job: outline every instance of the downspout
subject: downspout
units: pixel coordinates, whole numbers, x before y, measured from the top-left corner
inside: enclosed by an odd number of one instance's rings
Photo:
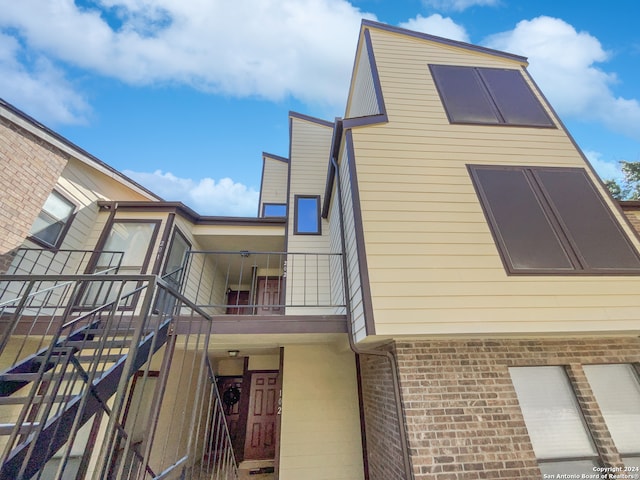
[[[405,426],[405,419],[400,391],[400,385],[396,359],[392,352],[362,348],[354,342],[353,335],[352,315],[350,303],[350,297],[347,259],[346,256],[346,246],[342,197],[342,193],[339,168],[333,153],[330,159],[335,175],[337,198],[339,206],[340,233],[341,241],[343,272],[343,280],[345,296],[345,304],[347,323],[349,345],[351,350],[358,355],[372,355],[386,358],[389,363],[391,371],[400,439],[403,458],[403,462],[405,475],[405,480],[413,480],[414,478],[409,451],[408,442]]]

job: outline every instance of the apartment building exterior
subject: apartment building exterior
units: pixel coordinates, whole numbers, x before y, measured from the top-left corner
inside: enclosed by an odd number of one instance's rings
[[[362,21],[345,116],[329,122],[291,111],[289,155],[264,154],[259,207],[255,218],[208,217],[154,194],[8,104],[0,104],[0,159],[3,163],[2,264],[0,318],[1,326],[3,478],[94,478],[235,478],[249,473],[283,479],[407,479],[550,478],[558,474],[636,473],[640,465],[640,326],[638,206],[632,202],[615,203],[527,71],[523,57],[366,21]]]

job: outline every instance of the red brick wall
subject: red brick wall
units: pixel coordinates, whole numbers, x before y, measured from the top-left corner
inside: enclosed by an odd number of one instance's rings
[[[370,480],[395,480],[404,478],[403,456],[401,448],[399,427],[390,362],[387,358],[373,355],[360,355],[360,369],[367,450],[367,458]]]
[[[67,158],[61,152],[9,122],[0,118],[0,163],[2,174],[0,178],[0,255],[0,268],[8,262],[6,255],[22,244],[47,197],[53,188],[67,162]]]
[[[633,337],[607,338],[516,340],[476,340],[400,341],[395,344],[408,437],[415,480],[510,479],[530,480],[541,477],[508,369],[513,366],[565,365],[597,447],[606,466],[622,466],[621,461],[582,369],[583,364],[640,362],[640,339]],[[367,424],[371,480],[404,478],[387,470],[397,463],[397,449],[391,444],[396,442],[395,423],[389,372],[384,359],[363,359],[363,386],[363,397],[368,423],[373,416],[374,425]]]

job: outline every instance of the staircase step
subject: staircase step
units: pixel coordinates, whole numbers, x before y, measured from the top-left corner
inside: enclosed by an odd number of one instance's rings
[[[100,363],[109,362],[116,362],[122,358],[127,353],[125,352],[121,353],[109,354],[102,353],[99,357],[95,355],[77,355],[75,358],[81,363],[94,363],[97,359]]]
[[[109,340],[102,342],[99,340],[86,340],[66,341],[65,345],[79,349],[118,348],[128,348],[131,342],[130,340],[122,339],[116,339],[114,340]]]
[[[21,425],[19,431],[20,434],[27,434],[32,430],[40,425],[37,421],[33,423],[26,423]],[[10,435],[15,427],[16,424],[2,423],[0,426],[0,435]]]
[[[134,328],[124,327],[119,328],[109,328],[109,336],[118,336],[131,335],[136,332]],[[88,328],[82,332],[87,335],[94,335],[99,336],[104,334],[105,330],[100,328]]]

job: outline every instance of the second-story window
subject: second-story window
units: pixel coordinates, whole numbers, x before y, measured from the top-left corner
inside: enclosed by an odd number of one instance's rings
[[[72,219],[76,206],[55,190],[51,192],[33,225],[30,232],[31,239],[46,247],[59,247]]]
[[[321,234],[320,210],[320,196],[313,196],[295,195],[295,204],[294,233],[298,235],[317,235]]]
[[[555,126],[540,102],[529,87],[520,71],[513,69],[487,68],[444,65],[430,65],[430,70],[445,109],[451,123],[461,123],[547,127]]]
[[[640,274],[640,256],[583,168],[511,166],[483,166],[469,165],[469,170],[504,264],[510,274],[550,273],[559,274]]]
[[[262,217],[285,217],[287,212],[286,204],[274,203],[264,203],[263,206]]]

